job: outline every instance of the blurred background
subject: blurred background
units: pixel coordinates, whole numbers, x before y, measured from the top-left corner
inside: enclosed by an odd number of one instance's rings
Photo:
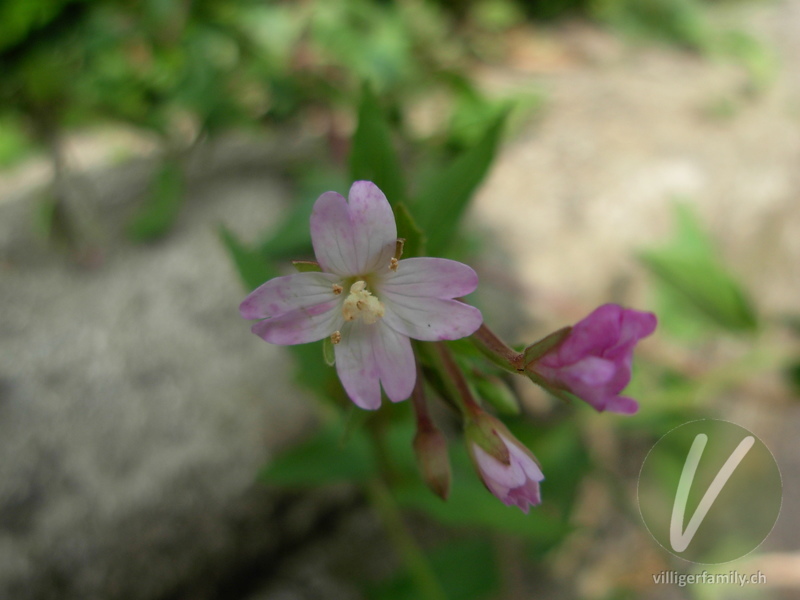
[[[308,254],[307,218],[315,198],[329,188],[345,193],[359,159],[350,142],[359,123],[378,123],[389,134],[404,176],[391,179],[394,193],[421,197],[442,170],[455,163],[453,186],[476,191],[456,235],[454,213],[429,222],[428,235],[441,230],[441,254],[466,259],[481,275],[477,302],[490,325],[512,343],[528,343],[580,319],[601,303],[614,302],[658,313],[660,329],[640,347],[630,394],[642,403],[636,416],[598,415],[584,406],[563,406],[526,381],[507,381],[535,425],[519,434],[543,462],[545,503],[527,520],[477,486],[473,493],[488,503],[437,505],[405,499],[406,517],[445,576],[452,599],[796,598],[800,590],[800,461],[796,433],[800,427],[800,6],[799,0],[304,0],[293,2],[242,0],[28,0],[0,4],[0,591],[2,599],[290,599],[413,598],[391,547],[358,487],[332,477],[325,487],[301,485],[315,454],[279,459],[319,423],[318,377],[296,375],[297,356],[255,338],[236,310],[246,291]],[[668,555],[647,533],[636,507],[636,480],[647,450],[671,427],[702,417],[729,419],[754,432],[771,448],[783,476],[783,506],[776,527],[757,551],[719,571],[764,572],[768,584],[748,587],[655,585],[651,576],[669,568],[688,573],[702,569]],[[281,465],[283,476],[260,482],[258,475],[268,465]],[[381,136],[360,127],[362,149]]]

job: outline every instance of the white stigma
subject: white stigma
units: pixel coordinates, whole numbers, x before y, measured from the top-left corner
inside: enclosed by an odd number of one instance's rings
[[[345,321],[351,321],[361,318],[367,324],[373,324],[383,317],[385,312],[384,305],[366,289],[366,281],[360,280],[352,284],[348,296],[343,303],[342,312]]]

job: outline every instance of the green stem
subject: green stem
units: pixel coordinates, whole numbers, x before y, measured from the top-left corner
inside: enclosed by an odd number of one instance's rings
[[[428,560],[404,523],[400,510],[385,483],[378,479],[374,479],[367,484],[367,490],[370,501],[380,517],[391,541],[396,550],[400,555],[408,570],[411,577],[424,600],[447,600],[447,597],[438,580]]]

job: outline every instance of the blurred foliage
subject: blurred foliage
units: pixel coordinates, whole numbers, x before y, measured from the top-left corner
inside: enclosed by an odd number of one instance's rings
[[[481,40],[496,45],[505,32],[530,20],[547,21],[579,14],[638,37],[663,39],[699,51],[730,55],[747,67],[755,90],[765,86],[774,71],[775,60],[760,44],[740,32],[720,32],[710,26],[704,10],[705,0],[468,0],[460,3],[452,0],[304,0],[299,2],[248,0],[143,0],[31,0],[3,3],[0,16],[0,166],[11,164],[39,146],[58,163],[62,133],[72,127],[112,121],[145,130],[160,140],[168,167],[157,169],[144,205],[128,228],[133,240],[151,240],[167,233],[181,211],[183,155],[197,142],[232,129],[269,127],[290,121],[324,124],[334,154],[362,92],[363,81],[384,104],[392,122],[409,120],[408,107],[436,92],[447,97],[452,109],[448,118],[439,120],[423,137],[447,141],[443,150],[452,154],[477,145],[488,124],[501,122],[509,104],[486,99],[464,73],[469,62],[484,55]],[[406,199],[401,180],[387,181],[387,174],[399,172],[382,162],[378,173],[365,173],[362,158],[352,153],[351,175],[374,179],[398,202]],[[515,99],[515,115],[527,114],[542,107],[541,94],[528,94]],[[367,128],[359,132],[362,137],[385,137],[385,133]],[[418,218],[424,221],[430,216],[423,207]],[[433,187],[421,194],[439,192]],[[436,249],[436,238],[427,241]]]
[[[447,88],[459,106],[452,119],[464,125],[443,127],[454,135],[497,117],[497,109],[479,98],[461,71],[473,50],[471,44],[477,31],[501,33],[529,19],[546,20],[581,14],[641,37],[665,39],[697,50],[718,51],[739,57],[761,81],[769,75],[770,61],[764,49],[744,34],[717,35],[703,12],[704,0],[556,0],[545,2],[522,0],[423,1],[385,2],[374,0],[307,0],[300,2],[245,0],[147,0],[139,3],[126,0],[32,0],[5,4],[0,9],[0,119],[22,119],[32,138],[43,144],[57,128],[109,118],[154,131],[172,147],[228,128],[281,122],[312,109],[350,108],[361,94],[361,82],[368,81],[379,98],[392,99],[394,114],[401,115],[403,104],[436,86]]]
[[[641,260],[664,285],[662,292],[664,299],[659,314],[686,316],[683,320],[667,318],[668,326],[674,324],[681,329],[670,332],[688,335],[696,335],[704,329],[698,326],[698,317],[730,331],[754,331],[758,324],[755,308],[744,288],[720,261],[707,234],[703,231],[697,219],[686,204],[676,204],[677,232],[673,241],[665,248],[641,253]]]

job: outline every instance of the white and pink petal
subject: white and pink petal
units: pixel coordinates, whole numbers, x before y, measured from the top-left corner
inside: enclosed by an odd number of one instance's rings
[[[400,260],[396,271],[387,271],[380,281],[380,290],[396,296],[431,297],[451,299],[469,294],[477,288],[478,282],[478,276],[472,268],[462,263],[447,259],[422,257]]]
[[[471,335],[479,328],[483,320],[480,311],[476,308],[456,300],[425,297],[407,297],[384,291],[381,298],[385,307],[384,321],[392,328],[410,338],[425,341],[455,340]]]
[[[318,341],[330,335],[341,328],[344,321],[340,307],[342,302],[338,298],[334,300],[313,306],[296,309],[278,316],[260,321],[253,325],[252,332],[259,336],[267,342],[280,345],[294,345]]]
[[[310,221],[312,242],[317,260],[325,271],[345,276],[365,275],[385,266],[387,270],[395,249],[397,237],[396,224],[392,210],[385,196],[373,183],[366,181],[357,181],[351,187],[348,200],[336,192],[326,192],[319,197],[314,206]]]
[[[310,227],[312,242],[316,258],[323,270],[329,272],[344,276],[350,276],[359,274],[359,265],[352,221],[348,204],[343,196],[335,192],[330,191],[322,194],[315,203],[310,219]]]
[[[258,319],[278,316],[297,309],[325,303],[336,298],[333,286],[342,279],[338,276],[330,273],[308,272],[274,278],[261,285],[248,295],[239,307],[241,316],[246,319]]]
[[[392,209],[385,195],[375,184],[369,181],[356,181],[351,186],[348,197],[348,202],[353,231],[358,268],[357,274],[365,274],[388,269],[396,249],[397,235],[396,223]]]
[[[414,355],[409,338],[393,329],[381,321],[370,326],[375,360],[377,365],[382,386],[388,398],[393,402],[397,402],[407,399],[412,393],[416,379],[416,367]]]
[[[381,402],[380,379],[380,371],[374,354],[371,326],[364,324],[360,319],[343,323],[341,330],[341,341],[334,346],[335,362],[337,373],[345,390],[352,401],[361,408],[369,410],[374,410],[380,407]]]

